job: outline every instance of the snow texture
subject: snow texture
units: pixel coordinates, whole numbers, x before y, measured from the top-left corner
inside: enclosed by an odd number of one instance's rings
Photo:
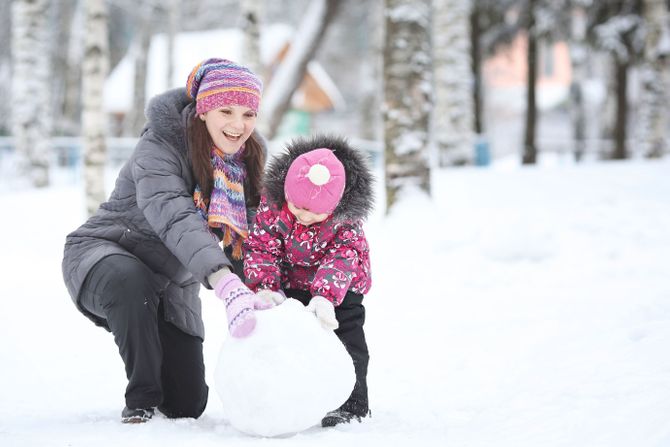
[[[295,299],[288,299],[282,304],[272,309],[256,313],[257,325],[251,336],[243,339],[229,338],[223,343],[215,373],[216,388],[221,399],[225,418],[237,429],[250,435],[273,436],[292,434],[318,424],[326,413],[337,408],[345,402],[353,389],[355,378],[352,360],[341,342],[333,332],[323,329],[311,312]]]
[[[6,212],[0,226],[3,235],[0,328],[0,446],[5,447],[63,446],[222,447],[407,447],[666,447],[670,445],[670,268],[667,261],[670,250],[670,160],[572,163],[569,156],[562,159],[541,154],[539,166],[520,167],[517,153],[507,159],[496,159],[490,168],[433,169],[433,199],[426,199],[417,192],[403,197],[388,217],[380,206],[364,228],[370,243],[374,284],[366,299],[366,336],[370,352],[368,380],[372,418],[332,428],[313,427],[286,438],[258,438],[244,434],[225,421],[213,376],[222,344],[227,337],[225,308],[210,290],[201,293],[207,335],[204,346],[206,378],[211,389],[206,411],[199,419],[171,420],[159,414],[148,424],[128,426],[119,421],[124,402],[125,372],[112,336],[79,314],[64,288],[60,266],[65,235],[84,221],[82,188],[75,171],[54,172],[52,187],[44,189],[11,188],[13,174],[0,165],[0,207]],[[325,382],[319,377],[310,377],[303,386],[316,392]],[[27,203],[39,208],[39,218],[21,217]],[[384,203],[383,182],[378,182],[377,203]],[[279,381],[286,380],[272,368],[264,372]],[[112,187],[113,171],[106,176]]]

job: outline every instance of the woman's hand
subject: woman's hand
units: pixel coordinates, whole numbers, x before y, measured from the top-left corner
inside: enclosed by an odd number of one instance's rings
[[[233,273],[228,273],[219,278],[214,286],[214,290],[217,297],[223,301],[226,308],[228,323],[228,328],[231,335],[238,338],[242,338],[246,337],[252,333],[256,325],[256,318],[254,313],[256,297],[253,293],[247,286],[243,284],[239,277]]]

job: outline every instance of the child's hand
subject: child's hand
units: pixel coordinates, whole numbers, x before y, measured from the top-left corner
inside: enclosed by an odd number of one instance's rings
[[[334,330],[338,328],[339,324],[335,316],[335,310],[332,302],[321,296],[316,296],[312,297],[306,309],[314,313],[324,329],[330,330]]]
[[[254,303],[254,308],[257,310],[265,310],[271,308],[284,302],[286,299],[285,295],[281,292],[273,291],[269,289],[264,289],[257,292],[255,296]]]

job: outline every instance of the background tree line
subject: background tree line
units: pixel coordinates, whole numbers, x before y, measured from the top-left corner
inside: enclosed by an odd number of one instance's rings
[[[575,160],[582,160],[585,150],[585,126],[589,119],[584,103],[592,55],[606,55],[610,62],[602,130],[601,158],[624,159],[631,156],[631,140],[637,152],[653,158],[667,154],[667,95],[670,42],[668,0],[298,0],[294,1],[232,0],[135,1],[125,0],[11,0],[0,5],[0,135],[12,135],[15,149],[23,156],[25,171],[35,186],[49,185],[49,137],[56,135],[83,136],[86,183],[91,210],[104,198],[103,173],[107,119],[102,109],[102,85],[107,75],[129,50],[135,54],[135,86],[145,86],[148,46],[152,35],[165,32],[169,46],[177,32],[238,27],[245,32],[245,63],[256,68],[260,63],[258,38],[265,24],[283,22],[295,27],[294,44],[265,90],[260,128],[272,139],[309,61],[315,58],[327,68],[345,97],[346,111],[318,122],[323,128],[344,131],[348,136],[383,142],[388,208],[403,188],[416,187],[429,193],[431,168],[473,163],[473,148],[487,139],[485,111],[486,99],[482,69],[485,58],[509,46],[518,34],[526,37],[526,83],[523,143],[518,152],[522,164],[535,164],[542,149],[537,142],[538,110],[536,92],[541,45],[562,40],[569,44],[572,69],[569,104]],[[145,89],[137,87],[132,108],[123,125],[125,135],[136,136],[144,122]],[[630,86],[632,69],[638,74],[635,120],[631,118]]]

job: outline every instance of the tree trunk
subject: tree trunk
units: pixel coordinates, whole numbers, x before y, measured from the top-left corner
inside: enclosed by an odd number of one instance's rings
[[[586,11],[580,8],[576,8],[572,11],[571,18],[570,53],[572,68],[572,79],[570,89],[571,113],[573,128],[573,135],[575,147],[574,156],[577,162],[581,161],[585,152],[586,115],[585,111],[583,83],[586,77],[586,66],[588,50],[585,40],[586,32]]]
[[[64,115],[63,111],[67,90],[68,62],[69,46],[71,39],[72,22],[76,7],[76,0],[65,0],[58,2],[51,2],[51,8],[52,22],[54,25],[51,30],[52,35],[51,38],[58,49],[51,55],[52,61],[51,92],[51,104],[52,116],[54,116],[53,129],[54,133],[58,135],[67,134],[71,132],[72,126]]]
[[[435,135],[441,166],[466,164],[472,159],[473,145],[473,108],[471,91],[473,83],[470,56],[470,0],[433,0],[433,21],[432,25],[435,102],[433,118],[433,131]]]
[[[13,121],[13,132],[15,147],[21,161],[21,171],[30,179],[33,186],[42,187],[49,186],[49,166],[51,122],[50,84],[51,82],[49,36],[48,16],[49,0],[16,0],[12,6],[12,24],[13,28],[12,43],[13,67],[12,83],[13,105],[12,113]]]
[[[240,6],[242,21],[241,27],[244,34],[244,61],[239,61],[261,76],[263,67],[261,59],[260,44],[260,26],[262,11],[262,0],[240,0]]]
[[[273,139],[285,113],[289,109],[291,98],[303,79],[307,65],[312,58],[321,41],[328,26],[334,17],[339,1],[335,0],[312,0],[294,36],[287,54],[272,78],[263,98],[261,106],[262,110],[258,127],[267,139]]]
[[[83,63],[82,90],[83,105],[84,167],[86,198],[86,208],[89,215],[93,214],[106,197],[105,191],[104,172],[106,157],[106,115],[103,108],[103,92],[104,84],[109,68],[109,58],[107,20],[107,13],[105,0],[86,0],[86,23],[85,56]]]
[[[385,42],[383,54],[384,103],[382,108],[384,127],[386,207],[387,214],[403,190],[417,188],[430,196],[429,133],[429,122],[432,106],[431,90],[432,57],[430,41],[430,0],[385,0]]]
[[[12,37],[12,11],[10,2],[4,1],[0,3],[0,42],[6,43],[0,46],[0,136],[9,134],[11,129],[12,121],[10,113],[10,108],[12,93],[12,75],[11,71],[12,63],[12,52],[11,47]]]
[[[644,16],[647,26],[647,31],[644,50],[644,58],[640,75],[642,85],[640,99],[639,121],[637,127],[637,148],[644,156],[656,158],[661,157],[667,150],[665,135],[668,123],[668,115],[667,106],[668,98],[667,91],[668,87],[665,77],[668,70],[668,60],[670,49],[670,31],[668,27],[668,6],[664,0],[645,0],[644,7]]]
[[[480,12],[477,0],[474,0],[472,9],[470,15],[471,61],[471,65],[473,81],[472,94],[473,109],[474,131],[477,135],[482,135],[484,131],[483,120],[483,102],[482,97],[483,88],[481,66],[481,41]]]
[[[537,57],[537,39],[535,27],[535,6],[536,0],[529,0],[528,7],[528,15],[529,19],[528,24],[527,73],[527,103],[524,144],[522,160],[522,164],[533,164],[537,163],[536,131],[537,110],[536,101]]]
[[[68,134],[77,135],[81,133],[81,124],[80,119],[82,111],[81,110],[82,66],[84,54],[84,45],[86,21],[85,12],[86,8],[84,0],[78,0],[74,11],[74,15],[71,23],[70,40],[68,45],[66,81],[63,106],[63,124]]]
[[[124,129],[125,136],[138,136],[140,133],[145,123],[145,119],[144,110],[146,102],[146,92],[149,48],[151,43],[152,31],[152,25],[151,20],[153,8],[151,6],[147,6],[144,13],[137,18],[137,23],[135,39],[133,46],[133,54],[135,55],[134,66],[133,103],[130,110],[125,118]]]
[[[624,159],[628,158],[628,152],[626,146],[627,129],[626,129],[628,112],[627,91],[627,82],[629,65],[627,61],[621,61],[615,57],[616,101],[616,120],[614,128],[614,151],[612,155],[612,159]]]

